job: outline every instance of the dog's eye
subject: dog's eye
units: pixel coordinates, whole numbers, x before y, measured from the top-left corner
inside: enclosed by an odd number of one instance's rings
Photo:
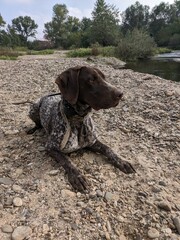
[[[94,78],[89,78],[88,81],[89,83],[93,84],[94,82]]]

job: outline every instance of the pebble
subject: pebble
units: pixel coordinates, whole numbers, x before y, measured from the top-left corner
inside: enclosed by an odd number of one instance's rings
[[[13,183],[11,179],[7,177],[3,177],[5,178],[0,178],[0,184],[9,185],[11,185]]]
[[[23,202],[21,198],[17,197],[16,196],[13,200],[13,204],[15,207],[19,207],[23,205]]]
[[[106,192],[104,197],[107,201],[111,201],[113,197],[113,194],[110,192]]]
[[[161,209],[165,211],[171,211],[171,206],[169,205],[170,204],[164,201],[161,201],[157,203],[157,206]]]
[[[127,238],[123,235],[121,234],[119,238],[119,240],[127,240]]]
[[[154,239],[159,237],[159,233],[158,230],[154,229],[156,228],[152,228],[148,230],[148,236],[150,239]]]
[[[12,205],[13,201],[14,200],[10,197],[7,197],[4,202],[4,207],[8,207]]]
[[[12,233],[13,231],[13,229],[10,225],[6,224],[1,227],[2,232],[7,233]]]
[[[159,181],[159,185],[163,186],[167,186],[167,184],[163,181]]]
[[[102,191],[100,190],[96,190],[97,197],[103,197],[104,195]]]
[[[173,222],[176,228],[179,235],[180,235],[180,218],[178,217],[174,217],[173,220]]]
[[[46,234],[49,232],[49,226],[47,224],[43,224],[43,233]]]
[[[61,194],[63,198],[69,197],[70,198],[74,198],[76,195],[76,193],[71,191],[67,189],[63,189],[62,191],[61,189]]]
[[[59,172],[59,170],[53,170],[48,173],[50,176],[54,176],[58,174]]]
[[[158,193],[162,190],[161,189],[155,186],[152,187],[152,192],[157,193]]]
[[[32,233],[32,229],[30,227],[26,226],[20,226],[18,227],[13,231],[12,236],[12,240],[23,240],[29,237],[30,237],[30,236]]]
[[[13,191],[17,193],[22,192],[22,188],[18,185],[14,184],[12,187]]]

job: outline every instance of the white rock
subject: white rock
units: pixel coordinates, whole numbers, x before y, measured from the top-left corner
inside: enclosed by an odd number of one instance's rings
[[[148,237],[151,239],[154,239],[159,237],[159,232],[154,228],[150,228],[152,229],[149,229],[148,233]]]
[[[20,226],[18,227],[13,231],[12,236],[12,240],[24,240],[24,239],[29,237],[32,233],[32,229],[30,227],[26,226]]]
[[[23,202],[21,198],[17,197],[16,196],[13,200],[13,204],[15,207],[19,207],[23,205]]]

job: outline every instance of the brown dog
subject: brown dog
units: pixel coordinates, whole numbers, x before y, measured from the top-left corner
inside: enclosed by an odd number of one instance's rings
[[[117,106],[123,94],[118,89],[106,82],[104,74],[99,69],[83,66],[78,66],[67,70],[60,74],[56,80],[57,83],[62,95],[50,95],[43,97],[31,106],[29,116],[36,124],[35,128],[29,131],[29,133],[33,133],[37,129],[43,127],[45,130],[48,136],[46,147],[48,153],[60,163],[68,174],[68,178],[73,188],[79,191],[85,191],[87,188],[87,182],[85,178],[81,173],[71,162],[65,155],[64,153],[69,153],[84,148],[88,148],[89,150],[103,154],[113,165],[125,173],[134,173],[135,171],[131,164],[123,160],[119,157],[107,146],[97,140],[92,120],[90,114],[92,108],[96,110],[109,108]]]

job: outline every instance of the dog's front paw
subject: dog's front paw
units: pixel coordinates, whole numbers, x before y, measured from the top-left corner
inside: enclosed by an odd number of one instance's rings
[[[117,167],[123,172],[126,174],[136,173],[134,172],[136,172],[134,168],[129,162],[121,160],[122,161],[120,161],[117,163]]]
[[[88,184],[86,178],[76,169],[72,169],[66,173],[68,173],[68,179],[73,188],[77,191],[81,192],[85,192],[87,190],[88,186]]]

